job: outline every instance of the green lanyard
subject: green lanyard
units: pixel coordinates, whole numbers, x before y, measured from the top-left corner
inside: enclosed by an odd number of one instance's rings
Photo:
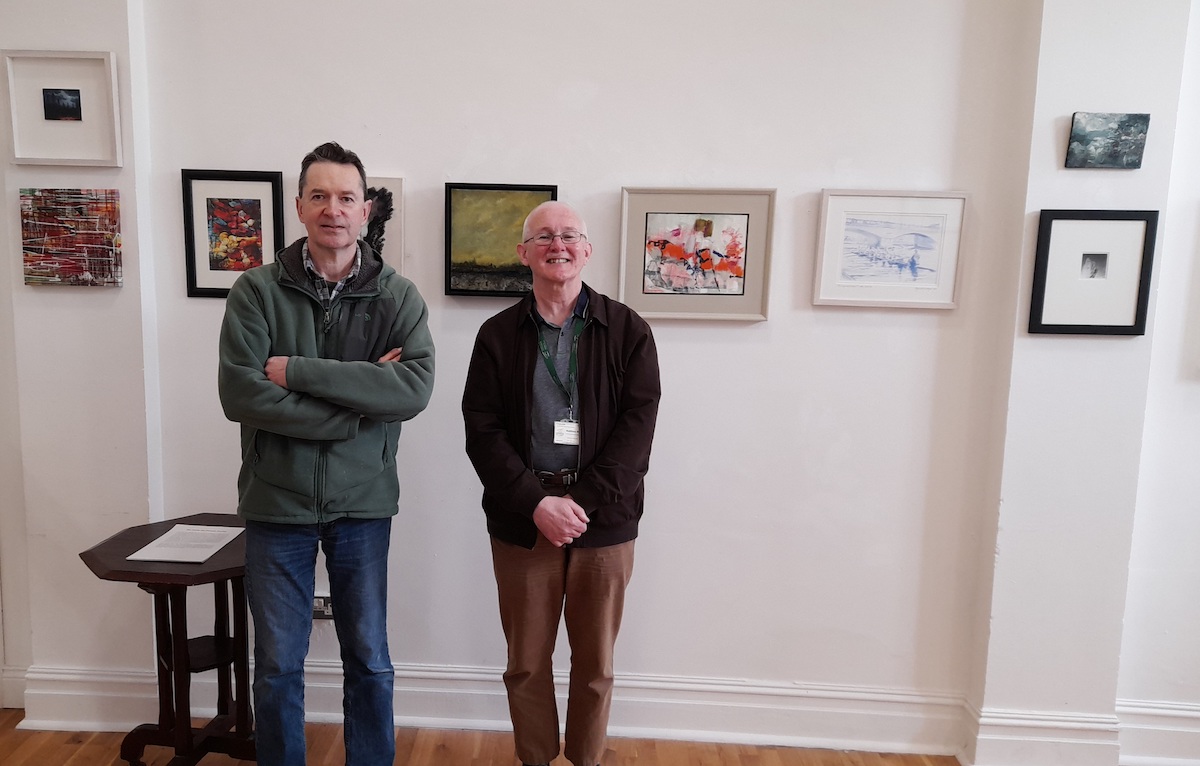
[[[558,374],[543,333],[539,327],[537,334],[538,338],[539,348],[545,365],[552,379],[559,389],[567,398],[568,402],[570,419],[574,420],[573,402],[578,370],[578,343],[586,322],[584,318],[573,315],[574,325],[568,363],[568,380],[565,386],[561,380]]]

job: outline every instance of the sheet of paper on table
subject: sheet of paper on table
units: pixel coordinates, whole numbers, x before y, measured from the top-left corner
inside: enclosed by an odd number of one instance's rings
[[[177,524],[164,534],[144,547],[126,557],[129,561],[152,561],[198,563],[204,562],[241,533],[242,527]]]

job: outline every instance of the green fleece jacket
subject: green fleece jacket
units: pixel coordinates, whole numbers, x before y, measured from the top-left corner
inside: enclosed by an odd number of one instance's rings
[[[429,400],[434,380],[434,346],[428,327],[428,308],[414,285],[385,263],[361,240],[362,266],[357,277],[340,292],[326,315],[303,267],[301,239],[278,254],[276,262],[246,271],[231,288],[220,335],[219,394],[226,417],[241,424],[242,467],[239,476],[239,514],[249,520],[310,525],[343,517],[382,518],[397,513],[399,488],[395,459],[401,423],[423,411]],[[263,371],[270,356],[288,356],[286,389],[271,382]],[[382,363],[377,360],[396,347],[404,349],[399,361]]]

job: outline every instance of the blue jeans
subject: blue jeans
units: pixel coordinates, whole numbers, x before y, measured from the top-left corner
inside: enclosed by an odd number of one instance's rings
[[[253,688],[258,763],[262,766],[301,766],[305,763],[304,704],[304,662],[309,648],[318,544],[325,555],[336,629],[344,671],[344,731],[347,766],[392,766],[395,750],[393,707],[394,672],[387,645],[386,622],[387,563],[391,518],[362,520],[344,518],[315,526],[246,522],[246,590],[254,624],[254,675]]]

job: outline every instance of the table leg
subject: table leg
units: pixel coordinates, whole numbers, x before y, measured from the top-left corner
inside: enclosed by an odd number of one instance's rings
[[[249,737],[252,731],[253,719],[250,701],[251,694],[248,663],[248,613],[244,584],[244,577],[240,576],[232,579],[233,607],[233,669],[235,684],[236,716],[235,730],[238,736]]]
[[[161,729],[169,730],[175,726],[176,718],[173,703],[173,689],[171,672],[174,665],[172,661],[172,642],[168,594],[160,589],[155,589],[154,596],[155,624],[158,686],[159,694],[159,713],[158,724]]]
[[[144,724],[136,727],[123,738],[120,750],[120,758],[133,766],[140,766],[146,745],[159,745],[168,743],[165,739],[173,729],[177,720],[173,700],[172,672],[174,665],[172,658],[172,639],[168,593],[168,589],[159,586],[143,584],[141,588],[154,596],[154,606],[157,682],[159,702],[158,725]]]
[[[170,600],[174,693],[174,708],[176,712],[176,723],[174,728],[176,757],[190,755],[192,748],[192,730],[190,716],[190,663],[188,645],[186,586],[170,586],[169,591]]]
[[[230,640],[228,580],[221,580],[214,583],[214,629],[213,634],[218,652],[231,651]],[[216,707],[217,715],[222,717],[231,715],[231,662],[222,664],[216,669],[217,691],[217,700]]]

